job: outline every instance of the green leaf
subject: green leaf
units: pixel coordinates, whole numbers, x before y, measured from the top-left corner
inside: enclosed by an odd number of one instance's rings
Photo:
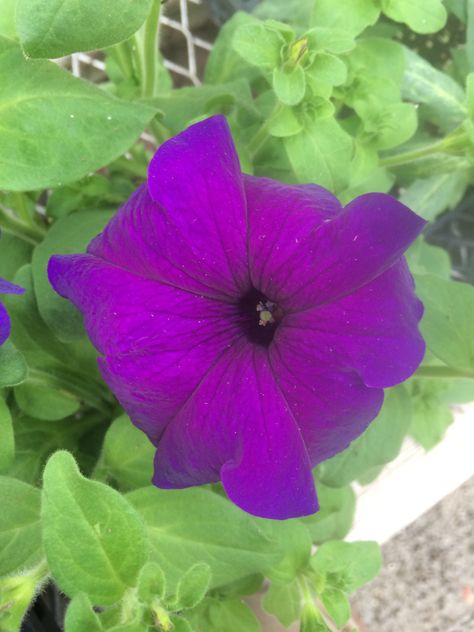
[[[17,0],[3,0],[0,4],[0,35],[12,39],[16,39],[15,13]]]
[[[19,38],[26,55],[33,57],[49,58],[60,57],[79,51],[85,51],[104,48],[128,39],[142,24],[150,11],[152,0],[102,0],[98,3],[94,0],[18,0],[16,14],[16,22]]]
[[[447,429],[453,420],[453,415],[451,409],[442,398],[442,394],[446,387],[444,380],[415,379],[410,381],[413,406],[413,415],[410,427],[410,434],[425,450],[429,450],[441,441],[444,436]],[[470,396],[474,396],[473,391]],[[474,388],[471,384],[471,390]]]
[[[259,632],[261,628],[259,623],[255,615],[248,605],[237,599],[226,599],[219,601],[214,601],[209,609],[208,615],[211,626],[211,632],[221,632],[225,631],[240,632]]]
[[[448,75],[437,69],[415,52],[405,47],[404,48],[406,63],[402,86],[402,95],[404,99],[423,105],[428,118],[446,132],[450,131],[460,125],[467,115],[467,109],[465,103],[465,93],[459,84]]]
[[[10,467],[13,461],[15,453],[15,447],[14,436],[10,411],[4,399],[0,398],[0,473],[5,473]]]
[[[130,492],[126,497],[144,518],[150,538],[153,559],[162,567],[172,590],[191,563],[204,562],[210,566],[212,573],[211,588],[229,583],[252,573],[264,571],[276,563],[281,554],[277,543],[273,542],[262,532],[253,518],[240,510],[229,501],[217,494],[205,489],[161,490],[151,487]]]
[[[265,0],[259,2],[253,11],[254,16],[264,19],[272,19],[285,22],[295,27],[299,27],[306,30],[310,21],[311,13],[313,8],[314,0]]]
[[[233,40],[237,32],[240,28],[255,25],[256,19],[246,12],[238,11],[225,23],[219,31],[218,36],[213,46],[206,65],[204,78],[206,84],[218,85],[236,79],[241,79],[245,77],[250,81],[261,73],[257,66],[250,66],[234,48],[233,44]]]
[[[0,476],[0,496],[2,503],[0,514],[0,577],[26,567],[31,567],[39,562],[42,555],[40,517],[40,491],[22,481],[4,476]]]
[[[325,608],[338,627],[343,627],[349,620],[351,613],[351,607],[347,595],[340,589],[331,587],[327,587],[321,595],[321,600]]]
[[[450,367],[469,372],[474,374],[474,322],[472,318],[474,311],[474,288],[467,284],[446,280],[430,275],[416,276],[416,283],[417,293],[424,305],[425,309],[420,328],[429,350],[442,361]]]
[[[306,72],[319,81],[326,83],[332,86],[337,86],[342,84],[346,81],[347,75],[347,68],[344,62],[334,55],[322,52],[316,55],[313,62]]]
[[[326,50],[332,53],[337,54],[345,53],[353,49],[355,45],[355,41],[353,36],[342,28],[333,28],[316,26],[306,33],[309,42],[311,50]]]
[[[283,552],[283,556],[278,563],[267,571],[266,575],[272,583],[281,584],[287,584],[297,577],[301,570],[307,566],[311,553],[312,542],[308,531],[301,521],[295,519],[283,521],[260,520],[259,523],[264,531],[273,539],[280,543],[280,548]]]
[[[297,580],[293,580],[292,582],[285,585],[271,584],[263,599],[262,603],[265,610],[275,616],[286,627],[299,618],[301,611],[301,600],[300,589]]]
[[[36,382],[34,377],[28,377],[26,381],[15,387],[14,391],[15,395],[15,399],[20,409],[26,414],[42,420],[55,420],[62,419],[71,415],[78,411],[80,407],[80,401],[73,395],[66,391],[57,390],[43,384]]]
[[[371,146],[379,150],[385,150],[403,144],[411,138],[417,129],[417,116],[416,109],[413,105],[404,103],[393,103],[380,106],[374,109],[372,103],[359,103],[355,102],[354,106],[357,113],[363,120],[365,133]]]
[[[417,33],[424,34],[437,32],[444,27],[447,17],[447,12],[443,5],[442,0],[382,0],[382,10],[387,16],[395,21],[407,24],[411,29]]]
[[[114,603],[121,598],[127,587],[135,585],[138,574],[146,559],[147,545],[143,524],[136,512],[118,492],[99,482],[88,480],[81,475],[73,458],[69,453],[62,451],[54,454],[49,460],[45,468],[42,513],[44,547],[52,576],[62,591],[72,597],[80,592],[85,592],[94,604],[105,605]]]
[[[138,597],[141,602],[146,604],[150,603],[157,598],[162,600],[166,593],[166,578],[160,566],[154,562],[147,562],[140,571],[137,584],[137,591]]]
[[[347,186],[350,176],[350,165],[353,143],[351,138],[333,118],[325,118],[311,123],[299,134],[284,139],[284,145],[289,159],[298,181],[302,183],[312,182],[320,185],[336,193],[342,190]]]
[[[350,444],[347,449],[324,462],[319,467],[319,476],[326,485],[337,487],[344,486],[360,477],[365,471],[392,461],[398,454],[409,427],[411,413],[410,400],[406,390],[402,385],[385,391],[384,404],[379,414],[362,435]]]
[[[343,539],[351,528],[355,509],[355,495],[350,486],[338,488],[330,488],[317,480],[317,492],[320,508],[318,512],[313,515],[300,519],[308,530],[311,536],[313,543],[320,544],[328,540],[337,539]]]
[[[99,618],[93,609],[90,601],[86,594],[82,593],[77,593],[72,599],[66,611],[64,625],[65,632],[100,632],[103,628]]]
[[[443,248],[430,245],[426,243],[423,237],[419,237],[406,253],[406,257],[412,273],[419,275],[432,274],[448,280],[451,273],[451,263],[449,255]]]
[[[273,74],[273,88],[278,99],[284,104],[289,106],[293,106],[299,103],[304,97],[306,86],[305,75],[301,66],[297,65],[291,68],[283,66],[274,69]]]
[[[352,0],[344,2],[334,2],[334,0],[317,0],[317,2],[313,2],[313,10],[310,23],[313,26],[331,28],[342,28],[352,36],[357,36],[367,27],[374,24],[377,20],[380,13],[380,10],[374,0]]]
[[[14,277],[17,270],[30,261],[32,252],[32,245],[14,235],[7,232],[2,228],[0,244],[0,277],[4,278],[11,281]]]
[[[256,21],[240,26],[236,31],[232,41],[234,50],[248,63],[251,65],[272,69],[278,65],[280,61],[280,51],[285,43],[282,37],[275,31],[266,27],[262,22]]]
[[[312,602],[308,601],[304,604],[301,620],[300,632],[331,632],[331,631],[323,619],[317,607]]]
[[[400,99],[401,83],[404,75],[405,63],[403,48],[400,44],[385,38],[371,37],[359,40],[356,47],[348,57],[350,75],[353,80],[346,90],[345,99],[346,103],[352,107],[356,102],[365,101],[371,102],[375,99],[379,102],[398,103]]]
[[[400,197],[400,201],[426,220],[432,220],[447,208],[451,209],[455,207],[462,198],[467,187],[470,181],[470,174],[468,170],[460,170],[416,180],[404,191]]]
[[[176,593],[173,603],[177,610],[190,609],[198,605],[204,598],[209,587],[211,579],[211,570],[208,564],[200,562],[194,565],[186,571],[177,584]]]
[[[55,254],[70,254],[85,251],[89,241],[99,233],[111,217],[112,213],[86,211],[72,214],[61,219],[52,226],[43,242],[36,247],[33,256],[32,265],[33,277],[39,312],[46,323],[57,337],[64,342],[69,342],[84,339],[85,337],[81,314],[70,302],[56,294],[49,282],[47,275],[47,267],[50,257]]]
[[[54,187],[76,180],[105,165],[126,151],[137,138],[154,115],[156,110],[141,104],[122,101],[111,96],[96,86],[76,78],[52,62],[39,60],[26,60],[20,48],[11,41],[0,37],[0,82],[2,89],[0,96],[1,125],[0,130],[0,188],[17,191]]]
[[[205,85],[175,89],[167,95],[153,99],[154,104],[164,112],[163,124],[174,133],[178,133],[193,120],[219,112],[229,115],[233,114],[245,116],[245,120],[250,117],[258,121],[258,113],[253,104],[249,82],[244,77],[230,82],[216,85]]]
[[[122,415],[112,423],[105,436],[102,457],[102,466],[106,471],[118,484],[120,488],[127,491],[149,485],[153,475],[153,462],[155,449],[145,434],[132,424],[128,416]]]
[[[270,135],[277,137],[288,137],[299,133],[303,127],[294,112],[292,108],[282,106],[280,110],[272,117],[268,120],[268,131]]]
[[[353,592],[376,577],[381,567],[381,554],[379,545],[375,542],[352,542],[332,541],[323,544],[318,548],[311,561],[312,568],[318,575],[325,576],[328,584],[337,586],[346,592]]]
[[[8,339],[4,344],[0,346],[0,387],[13,386],[19,384],[25,380],[27,375],[27,366],[22,355]]]

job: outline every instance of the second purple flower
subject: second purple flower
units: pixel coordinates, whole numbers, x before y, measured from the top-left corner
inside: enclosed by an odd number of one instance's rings
[[[225,117],[216,116],[194,125],[161,146],[150,163],[148,182],[140,187],[83,255],[53,256],[48,272],[54,288],[83,312],[88,333],[101,355],[99,364],[102,375],[136,425],[145,432],[156,447],[154,484],[168,489],[221,481],[229,497],[246,511],[263,517],[280,519],[311,514],[318,509],[311,468],[347,447],[378,413],[383,401],[383,388],[402,382],[416,370],[424,355],[424,344],[417,327],[423,311],[402,253],[422,230],[425,222],[392,197],[377,193],[360,196],[344,209],[331,193],[315,185],[294,186],[242,174]]]

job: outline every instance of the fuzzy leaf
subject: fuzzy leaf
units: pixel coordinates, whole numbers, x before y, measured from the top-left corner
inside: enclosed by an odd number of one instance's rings
[[[24,51],[30,57],[50,58],[61,57],[75,52],[93,50],[107,47],[127,39],[141,26],[150,11],[152,0],[77,0],[18,0],[16,12],[17,31]]]
[[[118,492],[99,482],[88,480],[81,475],[73,458],[69,453],[62,451],[54,454],[47,463],[44,474],[42,517],[44,546],[51,573],[60,588],[69,596],[74,597],[77,593],[84,592],[94,604],[105,605],[114,603],[121,598],[127,587],[135,585],[139,571],[146,559],[147,542],[143,524],[136,512]]]

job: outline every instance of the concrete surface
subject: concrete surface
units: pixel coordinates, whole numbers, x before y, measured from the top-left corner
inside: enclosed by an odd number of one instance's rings
[[[383,546],[384,566],[380,576],[370,585],[359,591],[353,603],[359,624],[359,632],[474,632],[474,476]]]

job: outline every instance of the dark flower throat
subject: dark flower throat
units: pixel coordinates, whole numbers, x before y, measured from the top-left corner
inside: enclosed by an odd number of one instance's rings
[[[241,297],[238,304],[238,309],[239,323],[245,334],[251,342],[267,347],[271,344],[277,327],[282,318],[282,312],[278,305],[270,300],[263,294],[254,288],[252,288]]]

